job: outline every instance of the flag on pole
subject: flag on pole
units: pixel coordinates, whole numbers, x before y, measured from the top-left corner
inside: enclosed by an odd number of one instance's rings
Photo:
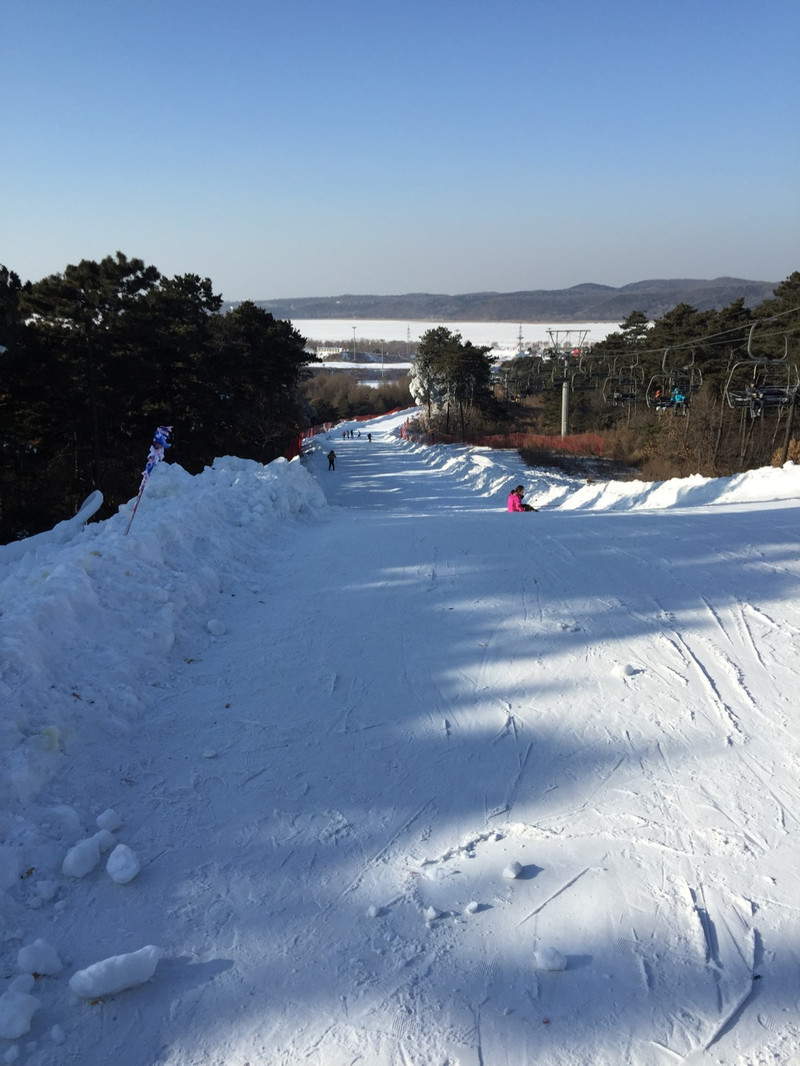
[[[159,426],[156,431],[148,454],[146,466],[142,475],[142,479],[137,496],[125,533],[126,536],[130,529],[146,484],[149,477],[155,467],[164,457],[165,451],[170,446],[168,439],[173,427],[169,426]]]

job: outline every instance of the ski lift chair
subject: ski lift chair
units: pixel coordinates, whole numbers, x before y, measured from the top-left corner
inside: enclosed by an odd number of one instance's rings
[[[702,386],[702,371],[695,364],[695,352],[693,348],[688,362],[678,363],[669,359],[670,347],[664,350],[661,373],[654,375],[648,387],[648,404],[661,409],[674,406],[674,398],[676,393],[682,396],[681,406],[683,410],[690,406],[693,395]],[[653,391],[653,404],[649,399],[649,394],[651,387]],[[654,395],[660,389],[660,395]]]
[[[605,381],[603,387],[603,396],[604,402],[619,406],[625,404],[635,404],[644,384],[644,370],[637,362],[613,371]]]
[[[790,406],[793,396],[797,393],[800,376],[797,364],[788,360],[788,338],[784,335],[784,355],[777,358],[760,357],[754,354],[752,348],[752,338],[757,323],[753,323],[749,334],[746,359],[741,359],[731,365],[725,385],[725,397],[730,408],[748,409],[754,418],[769,412],[779,415]]]

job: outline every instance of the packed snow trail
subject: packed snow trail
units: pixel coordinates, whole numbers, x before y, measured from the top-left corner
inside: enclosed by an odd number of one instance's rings
[[[377,433],[372,443],[362,439],[324,438],[305,457],[332,505],[322,520],[287,520],[251,558],[233,558],[220,569],[214,636],[193,629],[172,649],[170,676],[139,729],[97,766],[97,748],[73,758],[69,772],[104,785],[109,804],[128,813],[128,842],[145,861],[131,886],[86,877],[73,889],[61,951],[78,966],[155,943],[164,954],[150,983],[84,1007],[68,1041],[42,1062],[177,1066],[284,1066],[304,1062],[330,1066],[466,1066],[700,1063],[798,1062],[797,844],[800,753],[796,727],[798,603],[797,506],[591,514],[552,508],[533,515],[507,515],[504,493],[481,493],[429,452]],[[328,473],[324,453],[334,446],[337,470]],[[91,915],[91,954],[87,955],[85,915]]]

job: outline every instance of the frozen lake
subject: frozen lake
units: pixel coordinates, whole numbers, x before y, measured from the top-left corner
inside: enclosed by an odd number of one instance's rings
[[[498,322],[457,322],[355,319],[292,319],[292,324],[308,341],[324,344],[341,343],[348,347],[361,348],[365,341],[405,341],[415,344],[426,331],[437,326],[444,326],[452,332],[460,333],[463,339],[477,345],[487,345],[497,349],[514,350],[518,348],[521,334],[523,347],[549,345],[551,340],[549,331],[558,332],[558,341],[593,343],[601,340],[619,328],[618,322],[530,323]]]

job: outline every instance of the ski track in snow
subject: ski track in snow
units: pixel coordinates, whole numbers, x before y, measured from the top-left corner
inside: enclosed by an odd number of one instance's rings
[[[658,1066],[668,1063],[762,1066],[800,1062],[796,844],[800,815],[796,650],[800,616],[780,590],[800,572],[774,545],[792,541],[785,509],[772,512],[781,528],[760,546],[757,514],[590,513],[546,508],[526,519],[505,515],[496,495],[477,493],[452,452],[409,445],[377,432],[374,444],[333,436],[338,470],[328,475],[325,438],[310,445],[304,462],[326,491],[330,506],[312,520],[290,519],[261,552],[218,561],[217,636],[198,626],[181,633],[134,729],[121,730],[114,742],[76,751],[36,804],[53,809],[84,775],[84,798],[125,812],[125,840],[142,856],[142,873],[127,887],[94,874],[61,888],[59,910],[26,907],[21,888],[6,913],[4,962],[10,974],[18,946],[46,926],[70,968],[152,941],[165,951],[150,983],[90,1005],[68,1004],[49,978],[38,979],[43,1015],[67,1031],[63,1044],[50,1039],[43,1024],[16,1045],[20,1066],[113,1062],[120,1066],[297,1066],[489,1066],[536,1061],[537,1066]],[[565,969],[536,969],[535,950],[559,951]],[[54,863],[52,845],[39,845],[36,864]]]

